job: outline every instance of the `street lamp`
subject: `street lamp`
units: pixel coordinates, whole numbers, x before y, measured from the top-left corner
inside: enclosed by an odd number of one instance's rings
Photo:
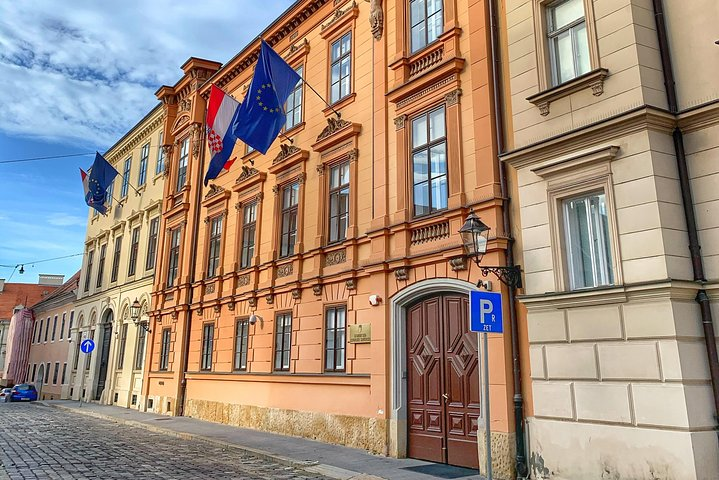
[[[147,322],[141,321],[139,320],[141,311],[141,305],[137,298],[136,298],[130,307],[130,316],[134,324],[142,328],[149,333],[150,331],[149,327],[147,326]]]
[[[473,210],[470,210],[465,222],[459,231],[466,254],[473,259],[476,264],[480,267],[482,274],[485,278],[490,271],[503,283],[511,288],[522,288],[520,266],[485,266],[480,263],[487,250],[488,238],[490,227],[483,223]]]

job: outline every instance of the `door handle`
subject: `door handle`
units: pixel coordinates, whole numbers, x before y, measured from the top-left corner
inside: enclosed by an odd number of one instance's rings
[[[446,402],[448,401],[448,397],[449,398],[447,393],[444,393],[441,395],[445,401]]]

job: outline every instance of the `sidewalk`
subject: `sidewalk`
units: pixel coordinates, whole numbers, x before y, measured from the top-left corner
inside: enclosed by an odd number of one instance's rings
[[[263,458],[340,480],[435,480],[440,479],[483,480],[478,471],[412,459],[397,459],[373,455],[361,450],[304,439],[203,421],[187,417],[173,417],[141,412],[114,406],[83,403],[80,408],[79,402],[58,400],[38,402],[53,407],[129,425],[190,440],[200,440],[242,450]]]

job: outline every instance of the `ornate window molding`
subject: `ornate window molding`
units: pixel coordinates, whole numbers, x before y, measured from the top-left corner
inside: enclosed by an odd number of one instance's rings
[[[547,116],[550,112],[550,106],[551,102],[558,100],[571,94],[591,87],[594,96],[599,96],[603,94],[603,87],[605,78],[609,75],[608,69],[598,68],[555,87],[545,90],[526,98],[526,100],[538,107],[542,116]]]

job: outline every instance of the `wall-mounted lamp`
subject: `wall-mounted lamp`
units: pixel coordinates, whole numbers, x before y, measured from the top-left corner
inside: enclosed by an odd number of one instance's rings
[[[522,288],[520,266],[485,266],[480,264],[481,260],[486,252],[490,227],[483,223],[473,210],[470,210],[465,222],[459,231],[466,254],[473,259],[485,277],[491,272],[498,277],[500,281],[511,288]],[[481,279],[477,286],[483,285]]]
[[[371,306],[377,306],[382,302],[382,298],[378,295],[374,294],[368,297],[368,300]]]
[[[141,309],[141,305],[137,298],[136,298],[130,307],[130,316],[134,324],[142,328],[147,332],[151,332],[148,326],[146,321],[140,321]]]

